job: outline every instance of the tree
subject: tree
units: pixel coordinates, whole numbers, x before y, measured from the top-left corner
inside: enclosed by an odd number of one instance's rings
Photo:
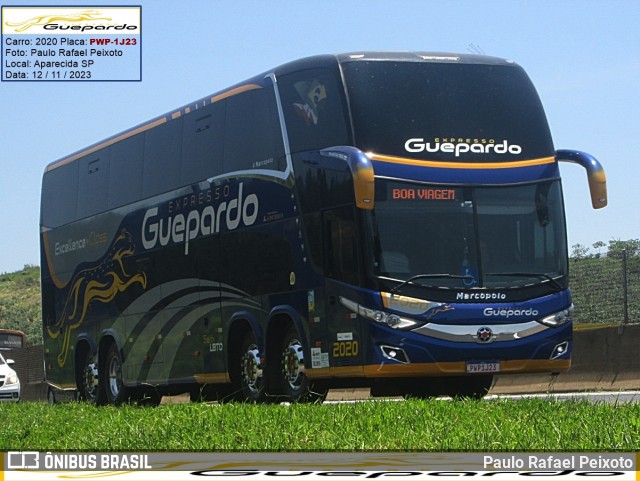
[[[589,248],[578,243],[579,244],[574,244],[572,247],[572,252],[571,257],[577,259],[581,259],[589,256]]]
[[[609,241],[607,257],[619,259],[623,257],[623,251],[627,250],[626,251],[628,257],[635,257],[640,256],[640,239],[632,239],[624,241],[618,239]]]
[[[600,258],[601,256],[600,248],[601,250],[602,248],[607,246],[606,245],[603,241],[598,241],[594,243],[592,247],[597,251],[595,255],[596,258]]]

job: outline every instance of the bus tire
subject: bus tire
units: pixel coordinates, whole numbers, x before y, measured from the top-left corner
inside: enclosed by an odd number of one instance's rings
[[[50,385],[47,390],[47,398],[49,405],[55,405],[57,402],[55,392],[54,390]]]
[[[327,389],[315,389],[306,375],[305,366],[304,349],[297,330],[294,326],[290,326],[283,338],[280,363],[281,381],[283,392],[289,402],[322,402],[326,397],[327,393]]]
[[[93,404],[103,404],[104,400],[99,380],[99,369],[93,353],[88,347],[81,358],[79,365],[78,399]]]
[[[236,394],[235,398],[240,401],[254,403],[264,402],[266,399],[265,372],[262,364],[261,355],[254,332],[251,330],[247,330],[241,342],[239,351],[235,361],[237,371]]]
[[[124,384],[122,371],[123,365],[119,350],[115,342],[109,345],[104,363],[104,387],[106,395],[106,400],[108,404],[119,405],[127,400],[127,389]]]

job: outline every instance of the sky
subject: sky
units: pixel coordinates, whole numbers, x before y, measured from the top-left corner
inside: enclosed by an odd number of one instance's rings
[[[640,182],[640,71],[640,2],[633,0],[537,0],[533,2],[510,0],[326,0],[318,2],[295,0],[248,1],[183,0],[91,1],[3,0],[2,6],[32,5],[73,6],[142,5],[142,80],[138,82],[0,82],[0,273],[18,271],[28,264],[39,265],[39,216],[42,173],[49,163],[103,139],[286,62],[310,55],[368,50],[386,50],[476,53],[511,59],[523,66],[536,86],[547,115],[556,149],[576,149],[592,153],[604,166],[608,180],[609,207],[592,210],[586,175],[581,166],[561,164],[570,245],[640,238],[640,214],[632,198]]]

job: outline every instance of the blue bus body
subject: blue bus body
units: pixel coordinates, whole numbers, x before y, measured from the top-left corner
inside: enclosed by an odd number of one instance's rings
[[[43,327],[47,379],[52,389],[77,391],[82,400],[118,404],[127,400],[158,402],[162,394],[189,391],[194,399],[234,399],[260,402],[271,398],[304,401],[322,399],[328,388],[339,386],[371,386],[373,394],[482,396],[497,373],[559,372],[570,368],[572,303],[568,283],[566,236],[558,160],[578,162],[588,170],[594,208],[606,205],[605,175],[595,159],[578,151],[555,151],[537,94],[519,65],[496,58],[447,54],[367,52],[310,58],[292,62],[105,140],[47,166],[43,180],[41,226]]]

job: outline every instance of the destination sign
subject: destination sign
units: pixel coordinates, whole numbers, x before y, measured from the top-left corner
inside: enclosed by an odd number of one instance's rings
[[[427,188],[419,187],[405,187],[401,188],[397,187],[392,187],[390,190],[390,194],[389,198],[392,200],[456,200],[456,189]]]

